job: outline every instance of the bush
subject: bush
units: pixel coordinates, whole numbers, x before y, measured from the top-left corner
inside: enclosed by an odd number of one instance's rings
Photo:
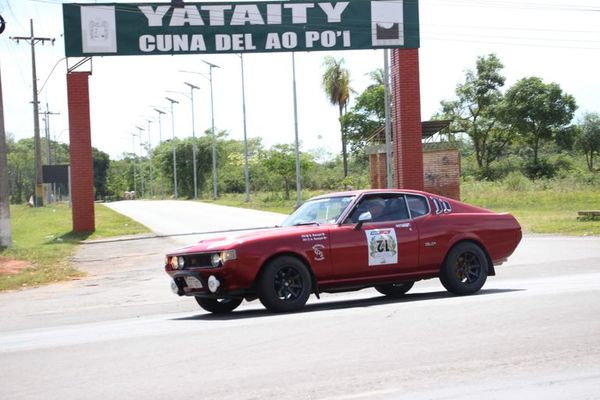
[[[516,191],[521,192],[529,190],[531,187],[531,183],[521,172],[517,171],[513,171],[504,178],[503,182],[507,190],[512,191]]]
[[[536,163],[532,160],[528,160],[523,166],[523,173],[531,179],[533,180],[540,179],[544,178],[549,179],[553,178],[556,174],[557,170],[556,166],[545,159],[539,159]]]

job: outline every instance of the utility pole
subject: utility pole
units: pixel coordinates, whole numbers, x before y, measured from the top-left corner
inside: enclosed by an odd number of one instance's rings
[[[60,115],[60,113],[50,112],[49,109],[48,103],[46,103],[46,111],[41,113],[44,115],[45,131],[46,156],[47,165],[52,165],[53,161],[51,155],[50,129],[50,123],[49,119],[50,115]],[[53,196],[54,190],[52,189],[47,192],[47,203],[50,203]]]
[[[32,73],[33,95],[34,132],[35,154],[36,188],[35,187],[34,206],[37,207],[42,206],[43,189],[42,180],[41,146],[39,120],[39,115],[37,81],[35,50],[35,44],[40,43],[44,44],[47,40],[54,44],[55,38],[34,37],[33,21],[31,18],[30,23],[30,37],[10,37],[18,43],[21,40],[29,42],[31,47],[32,61]]]
[[[12,236],[10,214],[9,190],[7,156],[6,134],[5,133],[2,87],[1,70],[0,72],[0,249],[6,248],[12,246]]]

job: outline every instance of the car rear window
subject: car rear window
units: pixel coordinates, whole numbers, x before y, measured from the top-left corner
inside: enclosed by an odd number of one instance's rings
[[[426,198],[422,196],[414,195],[407,195],[406,197],[408,205],[412,218],[416,218],[425,215],[429,213],[429,206]]]

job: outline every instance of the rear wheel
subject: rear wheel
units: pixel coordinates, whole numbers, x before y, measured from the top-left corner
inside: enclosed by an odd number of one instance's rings
[[[294,257],[288,256],[282,256],[271,261],[266,265],[261,274],[257,286],[258,296],[261,302],[269,311],[276,312],[289,312],[298,310],[304,306],[311,292],[312,283],[310,274],[304,263]]]
[[[231,312],[239,306],[243,300],[241,299],[232,299],[228,298],[222,299],[215,299],[211,298],[195,297],[196,300],[200,307],[209,312],[217,314],[222,314]]]
[[[455,294],[462,295],[475,293],[481,289],[487,278],[488,263],[487,258],[483,250],[477,245],[471,242],[463,242],[453,247],[449,253],[443,266],[440,272],[440,281],[447,290]]]
[[[379,292],[385,295],[392,297],[399,297],[407,293],[413,286],[415,282],[403,282],[399,283],[375,286],[375,289]]]

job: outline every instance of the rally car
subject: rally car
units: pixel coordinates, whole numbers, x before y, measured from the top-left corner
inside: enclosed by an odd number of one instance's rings
[[[365,190],[327,194],[310,199],[285,219],[281,225],[270,229],[252,231],[203,240],[195,244],[167,254],[165,270],[170,275],[173,292],[181,296],[193,296],[202,308],[213,313],[227,313],[238,307],[244,299],[250,301],[257,299],[271,312],[290,312],[302,308],[311,294],[357,290],[372,287],[387,296],[402,296],[420,279],[438,278],[447,290],[459,296],[479,291],[488,277],[495,275],[495,267],[503,263],[513,252],[522,238],[521,226],[511,214],[494,212],[430,193],[408,190]]]

